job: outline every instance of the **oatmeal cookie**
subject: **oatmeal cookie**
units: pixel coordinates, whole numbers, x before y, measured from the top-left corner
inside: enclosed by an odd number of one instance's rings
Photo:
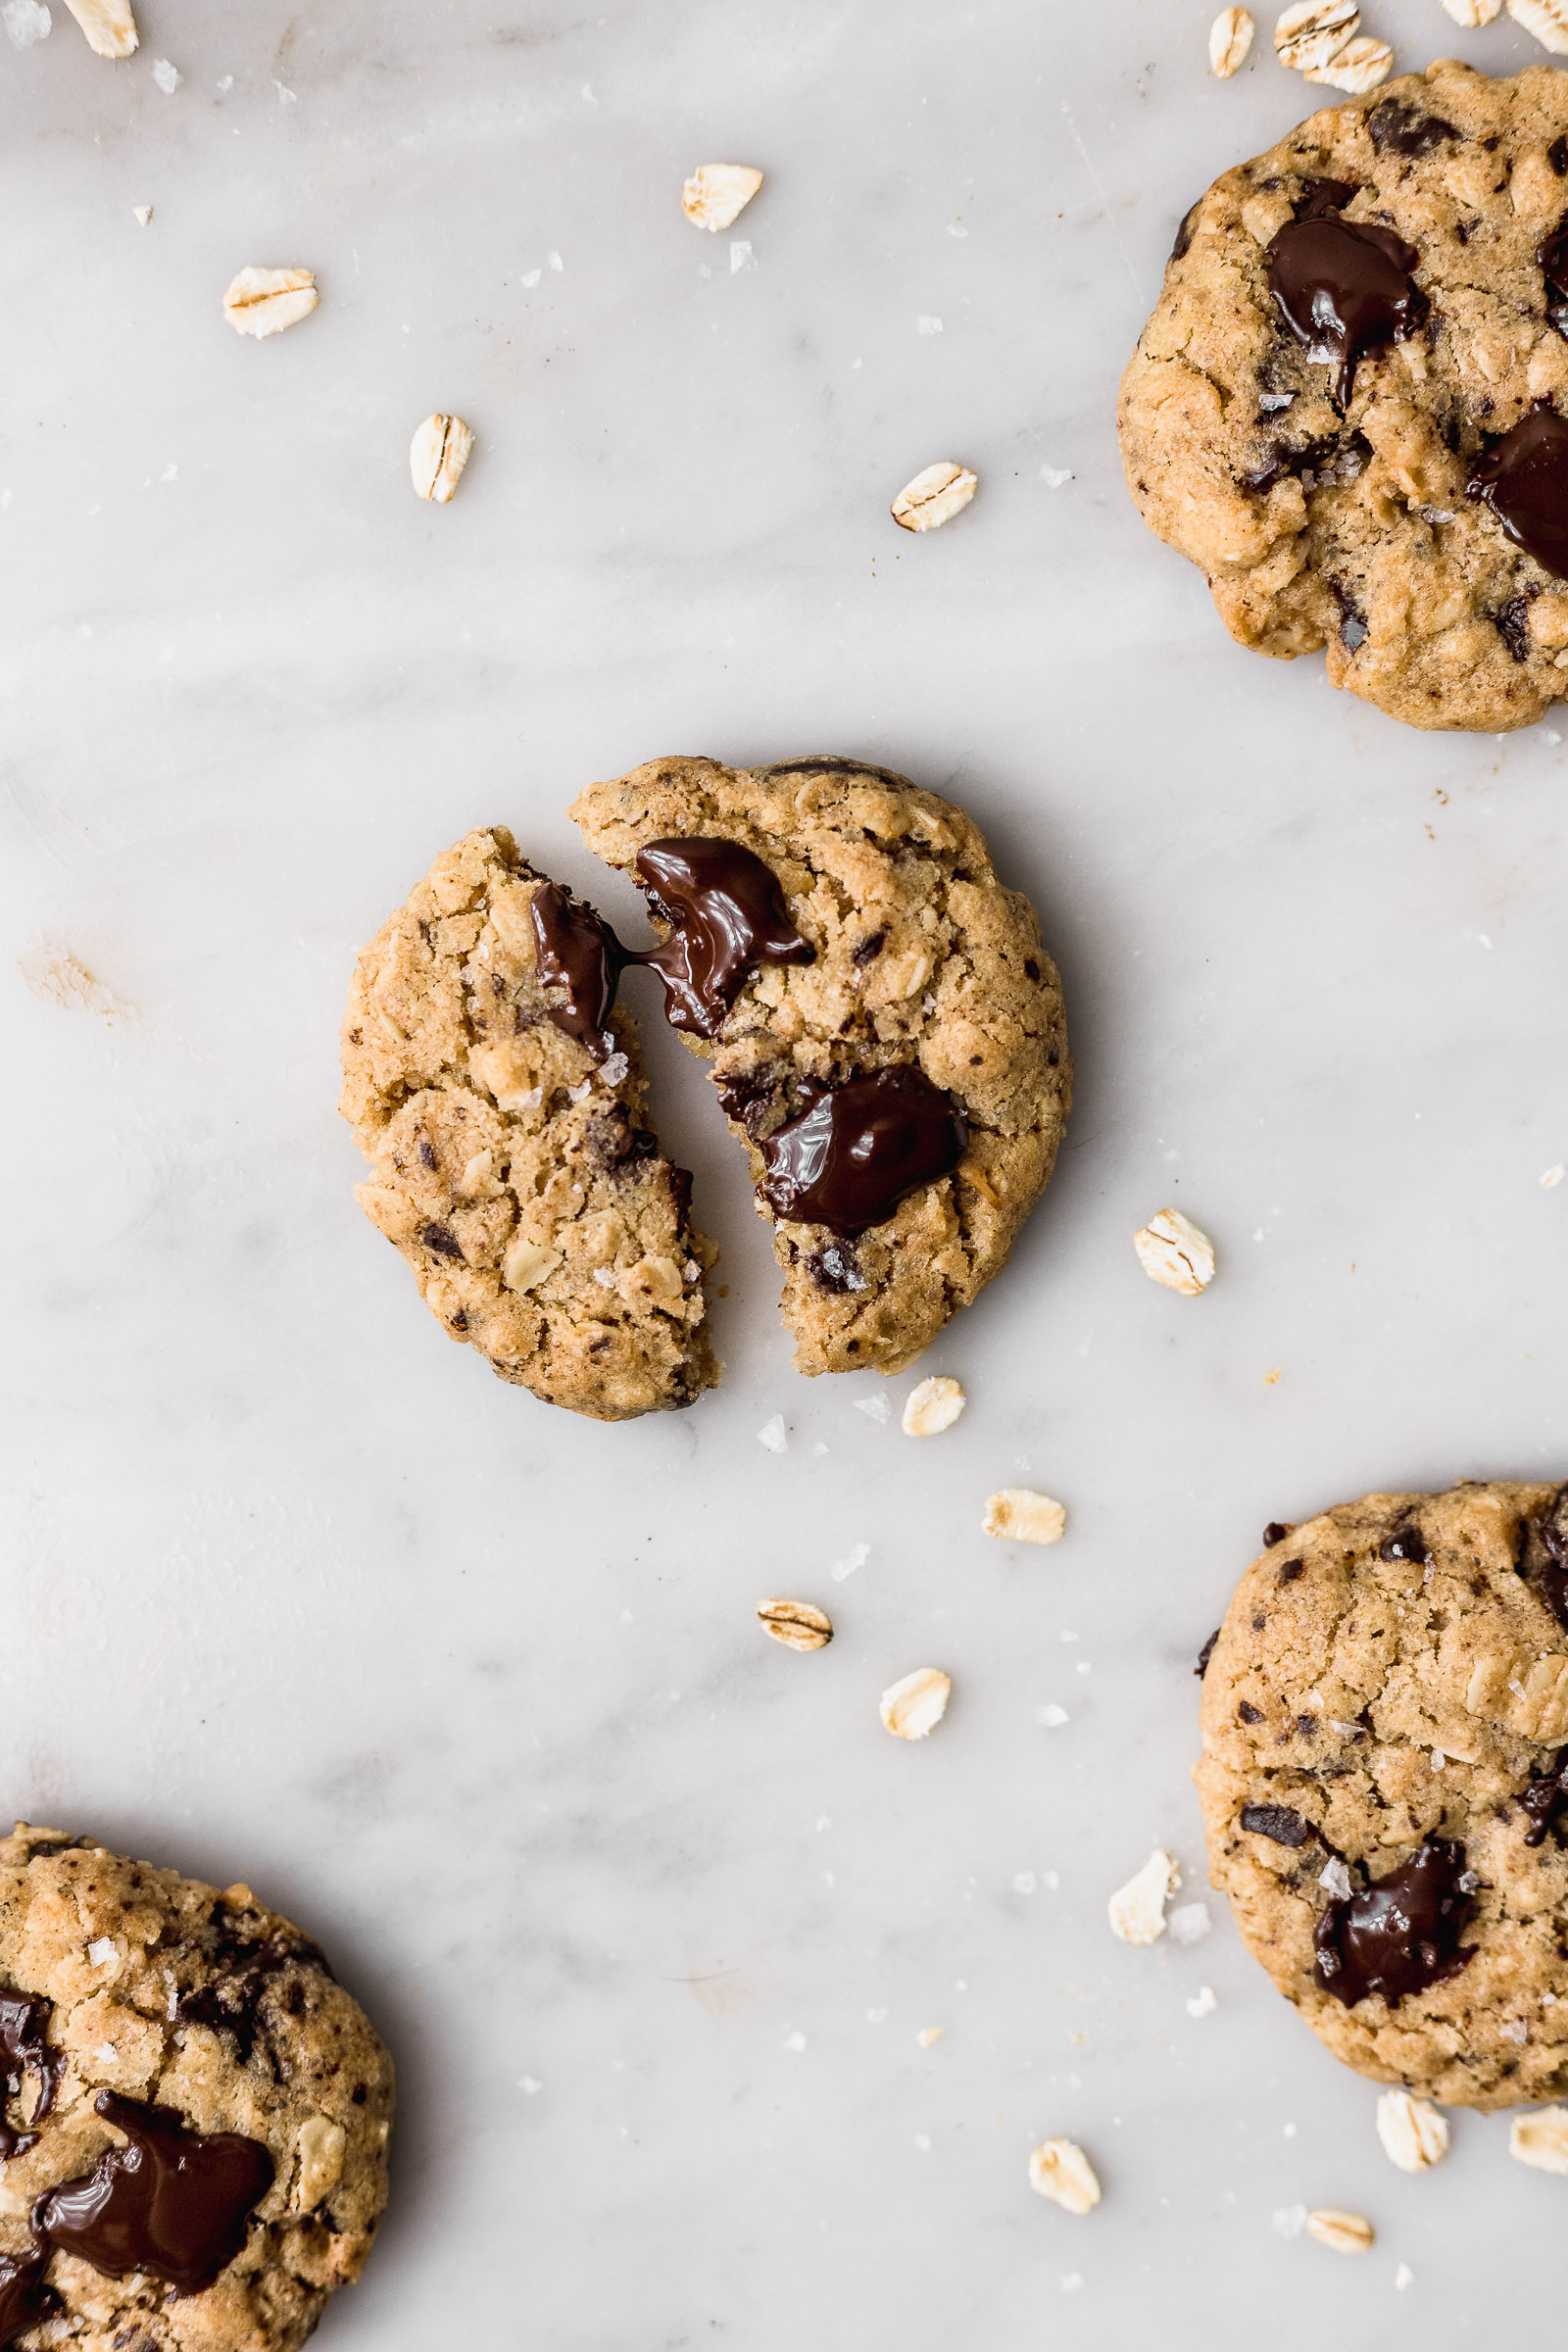
[[[20,1825],[0,1845],[0,2341],[26,2351],[67,2341],[81,2352],[296,2352],[313,2330],[333,2288],[360,2277],[385,2203],[394,2068],[377,2035],[312,1941],[239,1884],[221,1891],[56,1830]]]
[[[1151,528],[1203,569],[1222,618],[1242,645],[1285,660],[1325,649],[1329,678],[1413,726],[1502,731],[1535,722],[1568,688],[1568,72],[1541,65],[1500,80],[1447,60],[1308,119],[1269,152],[1222,175],[1183,220],[1160,296],[1121,385],[1120,435],[1128,485]]]
[[[635,959],[657,966],[665,988],[667,1017],[706,1059],[733,1133],[744,1142],[785,1280],[782,1309],[803,1372],[905,1369],[1005,1264],[1014,1239],[1050,1178],[1071,1100],[1060,984],[1027,899],[1000,884],[979,831],[962,811],[899,775],[847,759],[817,755],[747,771],[698,758],[665,758],[583,792],[572,811],[590,848],[641,883],[662,942]]]
[[[706,1318],[702,1274],[713,1251],[689,1223],[690,1175],[665,1160],[642,1112],[646,1089],[631,1019],[611,1007],[614,975],[604,981],[598,917],[524,862],[505,830],[473,831],[445,855],[360,956],[344,1020],[342,1108],[374,1173],[356,1193],[367,1215],[410,1262],[426,1302],[452,1338],[471,1344],[503,1378],[590,1417],[613,1421],[689,1403],[717,1378]]]
[[[1375,1494],[1294,1527],[1270,1526],[1264,1550],[1240,1583],[1202,1672],[1202,1756],[1198,1769],[1213,1884],[1229,1896],[1245,1942],[1331,2052],[1361,2074],[1457,2104],[1490,2108],[1568,2093],[1568,1489],[1521,1483],[1465,1484],[1442,1494]]]

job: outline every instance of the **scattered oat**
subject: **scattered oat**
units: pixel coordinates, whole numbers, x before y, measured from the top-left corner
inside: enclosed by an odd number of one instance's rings
[[[1394,52],[1389,44],[1369,36],[1360,36],[1350,41],[1327,63],[1305,69],[1304,77],[1308,82],[1333,87],[1354,95],[1365,94],[1380,85],[1388,76],[1394,66]]]
[[[1271,1386],[1278,1385],[1281,1377],[1281,1371],[1279,1367],[1271,1367],[1261,1376],[1263,1385]]]
[[[909,531],[922,532],[939,527],[962,511],[971,501],[979,484],[977,474],[950,460],[930,465],[908,482],[897,496],[890,511],[895,521]]]
[[[1107,1913],[1112,1933],[1122,1940],[1139,1945],[1151,1944],[1167,1930],[1163,1909],[1169,1893],[1179,1885],[1179,1868],[1171,1855],[1156,1848],[1143,1867],[1108,1898]]]
[[[787,1450],[789,1442],[784,1417],[779,1413],[769,1418],[756,1434],[758,1442],[767,1450],[780,1455]]]
[[[470,427],[459,416],[433,414],[416,428],[410,448],[410,466],[414,487],[420,498],[433,503],[450,503],[476,439]]]
[[[1475,28],[1493,22],[1501,11],[1502,0],[1442,0],[1443,7],[1453,22],[1466,28]]]
[[[1307,2214],[1305,2231],[1318,2242],[1340,2253],[1356,2253],[1368,2251],[1375,2241],[1375,2232],[1371,2224],[1362,2216],[1331,2209],[1318,2209]]]
[[[20,51],[25,51],[48,36],[52,28],[51,10],[39,0],[5,0],[5,5],[0,8],[0,22],[4,23],[10,41]]]
[[[232,279],[223,298],[223,314],[237,332],[261,340],[301,320],[316,308],[319,299],[313,271],[297,269],[262,269],[247,267]]]
[[[1233,6],[1223,9],[1214,20],[1208,37],[1208,52],[1211,71],[1219,78],[1229,78],[1237,73],[1249,54],[1254,34],[1254,20],[1246,8]]]
[[[1169,1913],[1166,1924],[1173,1942],[1185,1948],[1189,1948],[1205,1938],[1211,1931],[1212,1921],[1206,1902],[1197,1901],[1178,1907]]]
[[[892,1734],[908,1741],[925,1738],[945,1716],[952,1689],[951,1677],[937,1668],[919,1668],[888,1688],[881,1696],[880,1711],[883,1726]]]
[[[1029,2159],[1029,2183],[1038,2193],[1055,2202],[1073,2216],[1087,2215],[1101,2200],[1101,2184],[1083,2149],[1067,2139],[1052,2139],[1034,2149]]]
[[[964,1409],[966,1398],[960,1384],[950,1376],[932,1376],[921,1381],[910,1393],[904,1405],[901,1427],[906,1435],[922,1438],[943,1433],[954,1425]]]
[[[296,2144],[299,2166],[291,2202],[296,2212],[311,2212],[338,2184],[343,2169],[347,2135],[344,2126],[319,2115],[309,2116],[300,2129]]]
[[[921,2029],[916,2035],[917,2044],[922,2048],[929,2049],[944,2037],[945,2029],[938,2026]]]
[[[120,1000],[68,952],[38,946],[20,958],[18,967],[30,993],[39,1000],[67,1010],[82,1010],[94,1014],[110,1026],[134,1021],[135,1008]]]
[[[825,1613],[811,1604],[780,1598],[768,1598],[758,1605],[757,1614],[765,1632],[778,1642],[794,1649],[808,1651],[822,1648],[833,1639],[833,1627]]]
[[[1553,54],[1568,54],[1568,0],[1507,0],[1508,13],[1542,45]]]
[[[1048,1496],[1026,1490],[1003,1490],[991,1495],[986,1502],[982,1531],[1003,1541],[1021,1541],[1043,1545],[1059,1540],[1065,1531],[1066,1515],[1064,1506]]]
[[[154,61],[151,71],[154,81],[166,96],[172,96],[183,82],[183,74],[167,58]]]
[[[1144,1271],[1151,1279],[1182,1295],[1196,1296],[1208,1286],[1215,1273],[1215,1258],[1211,1242],[1192,1221],[1172,1207],[1158,1211],[1134,1237],[1134,1248]]]
[[[138,32],[128,0],[67,0],[67,5],[96,54],[113,59],[124,58],[134,52],[138,43]]]
[[[1450,2132],[1446,2120],[1434,2106],[1402,2089],[1392,2089],[1379,2096],[1376,2108],[1376,2129],[1385,2152],[1399,2170],[1414,2174],[1432,2168],[1447,2154]]]
[[[1274,36],[1277,57],[1283,66],[1303,72],[1328,62],[1346,46],[1359,27],[1357,0],[1298,0],[1298,4],[1286,9],[1276,22]]]
[[[1553,1189],[1563,1181],[1566,1170],[1564,1163],[1559,1162],[1543,1173],[1540,1182],[1543,1189]]]
[[[697,226],[716,233],[728,228],[759,191],[763,181],[763,173],[758,169],[726,164],[702,165],[683,185],[682,204],[687,218]]]
[[[1560,2176],[1568,2175],[1568,2108],[1552,2106],[1515,2117],[1510,2125],[1509,2156],[1532,2168]]]
[[[879,1425],[885,1426],[891,1420],[891,1407],[888,1397],[880,1393],[852,1400],[856,1408]]]
[[[140,224],[144,226],[150,224],[154,209],[151,205],[137,205],[132,208],[133,216]]]

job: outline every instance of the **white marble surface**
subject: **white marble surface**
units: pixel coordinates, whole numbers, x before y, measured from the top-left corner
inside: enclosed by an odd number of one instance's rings
[[[404,2082],[394,2209],[366,2281],[330,2312],[322,2342],[404,2352],[460,2339],[587,2352],[1180,2343],[1456,2345],[1496,2310],[1534,2341],[1559,2310],[1564,2185],[1508,2162],[1505,2120],[1459,2117],[1447,2166],[1411,2181],[1378,2150],[1371,2091],[1322,2055],[1218,1918],[1196,1950],[1113,1943],[1104,1895],[1161,1839],[1202,1890],[1191,1662],[1263,1525],[1379,1486],[1564,1471],[1566,1188],[1539,1183],[1568,1152],[1563,1082],[1564,750],[1555,727],[1505,740],[1423,738],[1227,641],[1197,576],[1145,533],[1120,487],[1112,395],[1180,213],[1209,177],[1309,110],[1266,48],[1234,85],[1204,77],[1206,3],[696,0],[211,7],[144,0],[140,57],[101,63],[56,1],[50,38],[0,60],[6,383],[0,1006],[7,1054],[5,1803],[225,1881],[242,1873],[319,1935],[394,2041]],[[1081,1082],[1060,1172],[1009,1273],[932,1356],[973,1399],[954,1434],[920,1448],[858,1409],[874,1382],[801,1383],[774,1321],[772,1264],[692,1062],[655,1036],[663,1123],[725,1248],[724,1389],[689,1414],[610,1431],[546,1410],[445,1342],[350,1197],[358,1155],[334,1113],[336,1026],[353,952],[451,838],[487,819],[622,914],[564,817],[578,784],[672,749],[759,759],[854,749],[962,799],[1040,908],[1064,973]],[[244,263],[313,267],[320,311],[270,345],[234,338],[218,301]],[[1167,1199],[1216,1235],[1221,1278],[1196,1302],[1146,1282],[1128,1238]],[[1541,55],[1514,26],[1460,35],[1430,0],[1375,0],[1404,64],[1451,49],[1503,71]],[[925,542],[896,532],[886,503],[918,466],[953,455],[981,471],[974,508]],[[406,444],[431,408],[466,415],[480,445],[450,510],[412,497]],[[769,180],[730,241],[687,226],[679,181],[704,159],[757,161]],[[1070,1506],[1066,1543],[1031,1556],[978,1533],[988,1490],[1036,1482]],[[1082,2224],[1030,2195],[1026,2153],[1047,2132],[1083,2140],[1107,2192]],[[883,1736],[879,1690],[926,1661],[956,1676],[951,1718],[923,1749]],[[1271,2235],[1270,2213],[1302,2201],[1364,2209],[1381,2238],[1360,2263]],[[69,952],[133,1012],[115,1022],[29,994],[17,959]],[[751,1610],[770,1591],[826,1600],[840,1638],[808,1659],[763,1642]]]

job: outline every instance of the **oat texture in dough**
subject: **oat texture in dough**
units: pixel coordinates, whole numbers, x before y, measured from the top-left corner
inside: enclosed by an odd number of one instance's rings
[[[597,1052],[561,1026],[562,991],[541,981],[532,901],[551,885],[520,858],[508,832],[475,830],[444,856],[360,956],[343,1027],[343,1109],[373,1171],[356,1195],[368,1219],[403,1252],[429,1307],[452,1338],[476,1348],[501,1377],[589,1417],[613,1421],[689,1403],[717,1377],[706,1321],[702,1274],[712,1249],[688,1223],[689,1176],[663,1157],[642,1112],[646,1090],[631,1019],[614,1009]]]
[[[1558,2097],[1568,2090],[1568,1491],[1541,1484],[1464,1484],[1443,1494],[1378,1494],[1285,1530],[1240,1581],[1203,1676],[1200,1787],[1213,1884],[1229,1895],[1244,1940],[1330,2051],[1361,2074],[1446,2103],[1491,2108]]]
[[[1016,1235],[1049,1180],[1070,1104],[1071,1077],[1059,982],[1029,901],[1000,883],[978,829],[961,810],[893,772],[825,754],[742,771],[700,758],[664,758],[582,792],[572,811],[591,850],[650,888],[640,856],[710,840],[740,846],[768,869],[800,953],[750,964],[707,1034],[688,1027],[685,1042],[707,1058],[733,1134],[745,1145],[784,1276],[782,1310],[802,1372],[903,1371],[1005,1264]],[[900,1165],[936,1170],[894,1200],[848,1202],[803,1172],[845,1165],[844,1138],[861,1121],[867,1167],[881,1166],[870,1136],[882,1098],[882,1132],[941,1148]],[[670,907],[651,890],[650,907],[670,955]]]
[[[0,2322],[7,2344],[68,2344],[79,2352],[156,2345],[172,2352],[296,2352],[315,2328],[333,2289],[360,2277],[387,2197],[387,2145],[395,2094],[392,2062],[372,2028],[312,1941],[239,1884],[224,1890],[113,1854],[87,1838],[20,1824],[0,1844],[0,2047],[13,2088],[0,2132],[6,2192],[0,2223]]]
[[[1223,173],[1183,219],[1160,297],[1123,379],[1119,428],[1128,485],[1152,530],[1204,570],[1220,614],[1241,645],[1282,659],[1325,651],[1329,678],[1413,726],[1502,731],[1532,723],[1568,691],[1568,72],[1541,65],[1502,80],[1443,61],[1358,101],[1316,113],[1266,154]]]

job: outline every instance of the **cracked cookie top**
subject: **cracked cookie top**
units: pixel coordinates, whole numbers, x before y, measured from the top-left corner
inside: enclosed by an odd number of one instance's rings
[[[1128,486],[1152,530],[1204,570],[1221,616],[1242,645],[1282,659],[1325,650],[1329,678],[1411,725],[1501,731],[1533,722],[1568,691],[1568,73],[1544,65],[1500,81],[1449,61],[1389,82],[1374,96],[1315,114],[1270,151],[1221,176],[1184,218],[1160,296],[1122,382],[1119,428]]]
[[[904,1370],[1004,1265],[1017,1233],[1050,1178],[1070,1103],[1071,1078],[1059,982],[1028,901],[1000,883],[979,831],[960,809],[896,774],[844,758],[817,756],[741,771],[705,759],[669,757],[584,791],[571,810],[589,847],[643,886],[662,944],[652,954],[688,1045],[711,1062],[713,1083],[734,1134],[743,1141],[785,1281],[782,1307],[802,1371]],[[735,851],[772,879],[778,902],[736,878]],[[691,998],[694,959],[703,972],[723,971],[723,994]],[[724,906],[701,878],[711,869],[729,874]],[[729,953],[743,931],[751,948]]]
[[[361,2275],[385,2202],[394,2069],[377,2035],[312,1940],[238,1884],[222,1891],[57,1831],[21,1824],[0,1845],[0,2341],[27,2348],[65,2341],[91,2352],[295,2352],[315,2328],[331,2290]]]
[[[535,871],[501,827],[472,832],[445,855],[359,956],[343,1027],[343,1110],[373,1172],[356,1195],[368,1217],[404,1254],[431,1310],[452,1338],[474,1347],[503,1378],[589,1417],[614,1421],[690,1403],[716,1379],[701,1279],[714,1252],[689,1221],[690,1176],[663,1157],[643,1111],[646,1091],[632,1020],[612,1006],[615,977],[605,929],[591,911]]]
[[[1442,1494],[1375,1494],[1294,1527],[1270,1526],[1267,1548],[1241,1580],[1202,1672],[1202,1757],[1197,1768],[1213,1884],[1228,1895],[1248,1946],[1332,2052],[1360,2073],[1451,2102],[1485,2108],[1563,2096],[1568,2086],[1568,1488],[1468,1483]]]

